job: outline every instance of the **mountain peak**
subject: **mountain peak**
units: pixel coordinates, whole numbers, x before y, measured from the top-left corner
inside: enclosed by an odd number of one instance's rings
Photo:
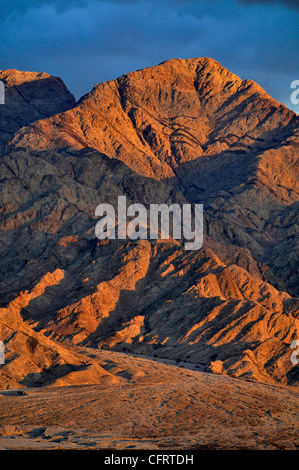
[[[25,72],[13,69],[0,70],[0,80],[5,84],[5,101],[6,105],[0,107],[0,153],[4,150],[5,146],[14,135],[20,128],[40,119],[46,118],[58,112],[62,112],[73,107],[75,103],[74,96],[70,93],[61,79],[42,72]]]
[[[250,80],[243,80],[223,67],[215,60],[205,57],[190,59],[172,59],[155,66],[128,73],[114,80],[96,85],[93,90],[82,98],[73,109],[61,115],[37,122],[17,133],[12,142],[12,148],[25,147],[33,149],[66,148],[79,150],[85,147],[92,147],[112,158],[116,158],[124,162],[140,174],[161,179],[174,176],[175,169],[183,163],[205,156],[215,156],[227,151],[237,151],[244,152],[244,147],[260,151],[268,145],[268,137],[275,134],[277,138],[283,138],[283,130],[296,117],[294,113],[270,97],[261,87]]]
[[[5,83],[7,87],[18,85],[22,83],[45,79],[52,76],[44,72],[40,72],[22,71],[14,69],[7,69],[5,70],[0,70],[0,79]]]

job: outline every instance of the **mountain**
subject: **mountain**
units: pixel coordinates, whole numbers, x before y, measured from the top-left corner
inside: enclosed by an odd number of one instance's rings
[[[291,342],[298,338],[298,264],[296,260],[298,205],[297,151],[298,116],[274,100],[254,82],[240,79],[211,59],[173,60],[123,76],[116,80],[98,85],[75,104],[71,95],[60,81],[50,76],[46,79],[24,77],[29,96],[34,96],[36,86],[46,88],[38,97],[45,96],[44,117],[36,109],[37,103],[22,101],[18,105],[28,117],[15,128],[11,127],[3,138],[3,149],[0,161],[0,192],[2,201],[0,225],[1,283],[0,318],[17,315],[16,329],[36,338],[40,348],[51,348],[56,352],[49,362],[24,367],[24,376],[15,378],[16,382],[31,383],[29,377],[37,377],[36,382],[54,383],[65,375],[67,384],[71,364],[75,365],[78,383],[101,379],[104,373],[100,365],[76,352],[78,347],[91,347],[196,363],[202,370],[262,382],[298,385],[298,372],[291,360]],[[128,204],[204,203],[204,247],[198,251],[185,251],[180,240],[157,241],[99,240],[95,237],[95,207],[104,201],[115,205],[120,194],[126,196]],[[20,354],[5,329],[10,361]],[[55,369],[57,363],[63,375],[45,378],[42,371]],[[57,101],[50,99],[48,80],[57,90]],[[2,76],[22,76],[23,72],[5,71]],[[52,278],[56,278],[42,289],[37,286]],[[97,372],[85,375],[86,364]],[[1,106],[0,121],[7,112],[6,106]],[[17,373],[12,361],[11,369],[7,366],[12,377]],[[26,342],[25,355],[30,354]]]
[[[15,148],[24,146],[33,150],[65,148],[78,149],[92,147],[109,156],[121,160],[140,174],[158,179],[164,179],[175,175],[178,167],[205,155],[216,156],[229,150],[250,153],[260,153],[270,146],[291,137],[294,133],[298,120],[294,113],[268,96],[261,87],[249,80],[244,81],[224,68],[216,61],[206,58],[186,60],[170,60],[157,66],[130,73],[112,81],[95,86],[93,90],[82,98],[72,110],[35,123],[17,133],[12,143]]]
[[[4,83],[5,89],[5,105],[2,105],[0,111],[0,155],[5,146],[14,135],[20,128],[40,119],[49,117],[54,114],[65,111],[73,107],[75,103],[74,97],[67,89],[61,79],[45,73],[29,72],[23,72],[12,69],[0,71],[0,80]]]
[[[186,60],[171,60],[156,66],[127,74],[115,80],[97,85],[70,110],[34,122],[18,131],[7,149],[25,148],[36,151],[67,149],[73,151],[89,148],[95,149],[111,158],[120,160],[138,174],[167,182],[180,191],[189,202],[202,202],[205,207],[206,234],[233,253],[233,261],[257,274],[277,287],[298,296],[298,263],[293,253],[299,253],[295,227],[298,223],[298,115],[273,99],[258,85],[250,80],[242,80],[212,59],[202,58]]]

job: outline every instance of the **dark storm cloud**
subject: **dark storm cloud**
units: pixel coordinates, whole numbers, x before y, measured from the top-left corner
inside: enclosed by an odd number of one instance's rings
[[[204,1],[182,0],[166,0],[162,2],[157,0],[81,0],[63,1],[59,0],[6,2],[0,0],[1,45],[0,68],[15,68],[29,70],[42,70],[62,77],[77,98],[91,89],[95,83],[115,78],[129,71],[156,64],[166,59],[207,56],[212,57],[241,77],[255,80],[277,99],[289,105],[290,85],[292,80],[298,79],[297,66],[299,60],[297,44],[298,15],[295,10],[278,4],[272,5],[251,0]]]

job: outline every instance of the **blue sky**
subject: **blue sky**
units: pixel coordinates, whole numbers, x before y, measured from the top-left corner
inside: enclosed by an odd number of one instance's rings
[[[130,71],[157,64],[170,58],[212,57],[243,79],[248,78],[256,80],[270,95],[299,113],[299,106],[290,104],[291,86],[293,80],[299,80],[299,0],[262,1],[256,0],[199,1],[187,0],[97,0],[50,0],[46,1],[28,0],[7,1],[0,0],[0,26],[1,30],[0,69],[13,68],[21,70],[44,71],[62,78],[77,99],[91,90],[95,83],[113,79]]]

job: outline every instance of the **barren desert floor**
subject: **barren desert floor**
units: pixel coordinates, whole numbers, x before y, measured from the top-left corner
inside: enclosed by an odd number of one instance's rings
[[[0,449],[186,449],[297,449],[299,445],[298,436],[298,391],[292,387],[261,384],[214,374],[199,372],[146,359],[108,351],[94,351],[85,349],[84,354],[89,353],[98,358],[101,365],[117,378],[119,382],[88,385],[32,388],[13,390],[1,390],[0,395]]]

